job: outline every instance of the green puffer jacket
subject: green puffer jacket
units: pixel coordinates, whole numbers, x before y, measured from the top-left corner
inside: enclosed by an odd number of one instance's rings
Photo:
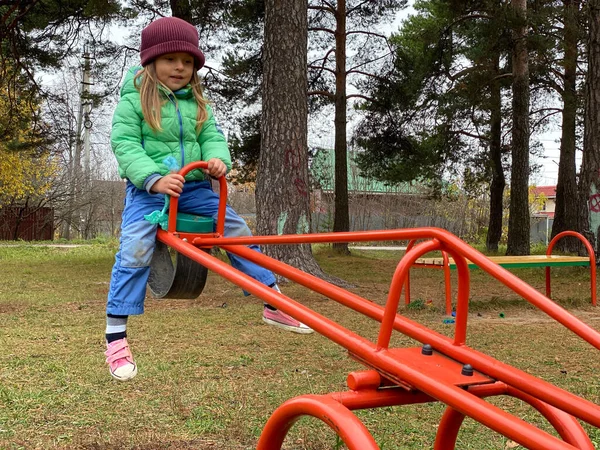
[[[145,181],[154,174],[167,175],[170,169],[162,162],[169,156],[174,157],[180,167],[194,161],[207,161],[212,158],[218,158],[226,164],[228,170],[231,170],[231,159],[225,138],[213,115],[211,107],[207,106],[208,118],[204,123],[198,135],[196,131],[196,123],[197,105],[190,87],[183,88],[173,95],[164,97],[168,99],[161,109],[162,131],[154,132],[144,119],[138,90],[134,87],[134,75],[142,68],[134,67],[128,71],[120,93],[121,97],[113,116],[111,136],[111,145],[118,163],[120,177],[129,179],[137,188],[145,189]],[[185,176],[187,181],[201,180],[205,178],[202,170],[193,170]]]

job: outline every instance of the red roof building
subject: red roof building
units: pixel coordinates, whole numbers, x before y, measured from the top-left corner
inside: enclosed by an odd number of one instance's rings
[[[556,186],[536,186],[531,189],[531,191],[536,198],[542,195],[545,197],[545,201],[543,205],[541,210],[535,212],[535,214],[540,215],[545,215],[551,218],[553,218],[555,214],[556,198]]]

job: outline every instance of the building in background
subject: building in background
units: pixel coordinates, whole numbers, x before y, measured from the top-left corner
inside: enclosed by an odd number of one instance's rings
[[[541,186],[533,187],[531,191],[533,195],[537,198],[541,198],[541,206],[535,210],[533,214],[537,214],[547,216],[550,218],[554,218],[556,202],[556,186]]]
[[[531,243],[543,243],[547,246],[552,228],[555,213],[556,201],[556,185],[552,186],[536,186],[531,188],[530,191],[534,198],[532,203],[533,209],[531,216],[531,229],[530,233]]]

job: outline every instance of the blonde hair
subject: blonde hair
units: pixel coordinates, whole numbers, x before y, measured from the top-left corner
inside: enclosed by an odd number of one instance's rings
[[[161,122],[161,108],[168,101],[159,90],[159,84],[168,94],[173,92],[163,83],[157,78],[154,61],[146,66],[135,75],[134,80],[134,85],[140,93],[142,112],[145,120],[154,132],[162,131]],[[197,118],[196,131],[198,134],[203,124],[208,119],[208,114],[206,106],[209,102],[204,98],[201,83],[197,72],[194,69],[190,83],[191,88],[197,104]]]

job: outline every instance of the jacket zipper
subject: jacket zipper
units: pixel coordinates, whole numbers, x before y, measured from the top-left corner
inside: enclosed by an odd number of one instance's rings
[[[185,163],[185,153],[183,139],[183,126],[181,113],[178,107],[176,105],[176,110],[178,117],[180,129],[180,141],[181,161],[181,167],[184,167]]]
[[[184,167],[185,163],[185,152],[183,138],[183,125],[181,113],[177,103],[173,97],[169,95],[170,100],[175,106],[179,124],[179,139],[181,158],[181,163],[180,167]]]

